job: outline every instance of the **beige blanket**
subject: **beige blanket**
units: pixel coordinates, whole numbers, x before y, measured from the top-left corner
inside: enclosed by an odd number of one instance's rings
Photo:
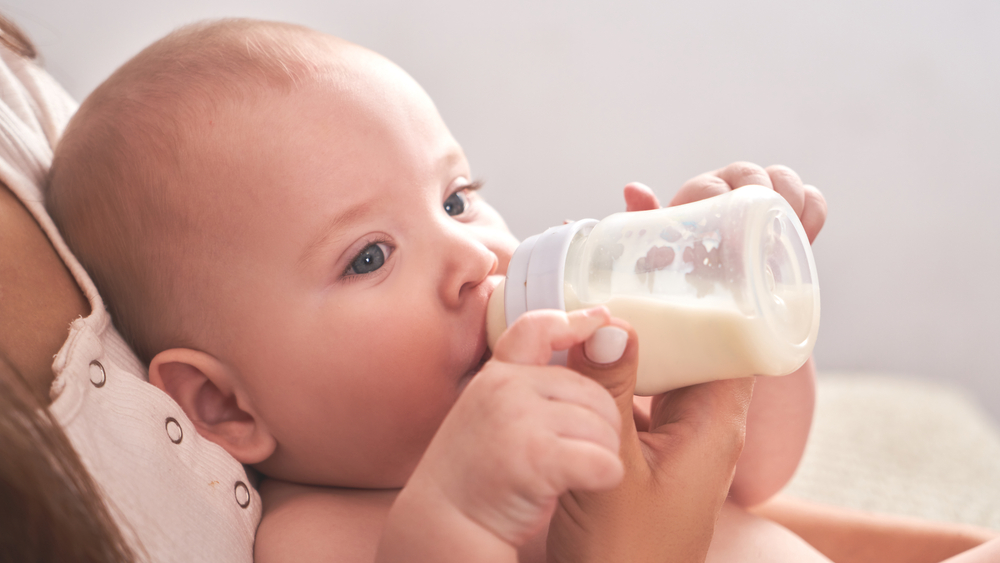
[[[1000,530],[1000,428],[970,396],[955,387],[908,378],[867,373],[824,373],[820,375],[816,414],[809,443],[798,471],[785,491],[788,495],[836,505],[943,521],[973,524]]]

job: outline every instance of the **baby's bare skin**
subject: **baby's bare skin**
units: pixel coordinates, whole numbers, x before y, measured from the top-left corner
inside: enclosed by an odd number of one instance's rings
[[[274,89],[252,83],[251,93],[230,104],[224,90],[193,110],[171,114],[181,167],[143,172],[157,179],[154,210],[141,201],[127,209],[146,219],[131,240],[157,248],[161,261],[148,266],[175,291],[166,318],[176,310],[188,311],[151,340],[150,380],[177,400],[201,434],[270,477],[261,487],[265,511],[254,552],[258,561],[509,561],[702,560],[767,546],[770,561],[824,560],[782,527],[748,514],[723,499],[754,505],[782,487],[799,461],[812,412],[813,366],[753,388],[752,378],[697,385],[659,396],[646,412],[632,403],[638,341],[632,330],[622,359],[602,366],[587,359],[584,344],[600,326],[629,327],[601,308],[573,313],[546,311],[527,315],[507,331],[485,365],[485,307],[517,244],[500,217],[472,188],[469,164],[426,94],[407,74],[381,57],[345,42],[292,26],[232,22],[209,29],[237,61],[244,53],[283,57]],[[85,159],[92,146],[74,140],[109,116],[127,123],[129,107],[138,97],[141,111],[176,95],[144,101],[128,81],[145,80],[143,66],[213,77],[217,64],[176,40],[165,54],[152,48],[131,62],[82,106],[59,149]],[[735,164],[686,183],[674,201],[694,200],[752,183],[771,186],[791,202],[813,239],[826,218],[823,197],[786,168]],[[659,206],[650,189],[633,184],[625,189],[627,206],[634,211]],[[77,253],[100,269],[100,245],[87,246],[87,232],[69,229]],[[140,133],[119,148],[146,157],[161,144],[145,145]],[[569,368],[545,366],[551,350],[571,347]],[[113,211],[94,224],[115,223]]]
[[[159,256],[148,279],[165,281],[176,301],[157,314],[163,295],[151,292],[145,312],[168,328],[141,345],[151,356],[149,380],[171,394],[203,435],[275,480],[263,488],[268,508],[258,541],[258,556],[291,554],[311,545],[332,556],[352,552],[369,559],[377,537],[387,558],[398,548],[410,559],[423,540],[449,538],[430,545],[427,560],[462,554],[462,545],[478,558],[542,557],[540,535],[555,510],[549,549],[554,557],[589,546],[597,553],[639,548],[703,558],[741,448],[751,380],[717,383],[672,393],[654,406],[649,429],[636,430],[632,411],[633,364],[626,358],[603,372],[581,358],[575,370],[543,366],[523,355],[538,338],[508,337],[510,344],[476,374],[485,350],[485,308],[516,244],[499,215],[471,189],[469,164],[424,92],[398,67],[361,48],[299,28],[246,22],[216,26],[222,44],[203,49],[204,37],[147,50],[96,91],[69,125],[54,166],[53,192],[95,204],[100,195],[59,189],[62,174],[96,191],[114,187],[114,178],[88,184],[70,170],[74,155],[90,164],[89,128],[123,124],[120,152],[137,151],[127,165],[163,155],[162,137],[145,139],[149,126],[128,130],[130,108],[137,104],[135,119],[147,119],[150,106],[168,115],[183,167],[136,173],[121,193],[128,215],[91,208],[91,224],[137,230],[124,239],[157,250],[134,255],[126,265]],[[149,68],[213,77],[212,63],[200,54],[233,44],[229,65],[253,48],[280,58],[296,52],[279,67],[293,77],[284,88],[260,89],[237,103],[226,103],[226,90],[204,104],[178,80],[179,94],[142,99]],[[526,333],[563,347],[584,342],[597,327],[611,322],[605,310],[592,316],[551,312],[528,316],[521,324]],[[66,229],[78,252],[103,280],[125,269],[102,270],[101,245],[70,224]],[[524,424],[485,416],[506,392]],[[456,471],[461,460],[497,459],[488,469]],[[369,496],[303,487],[318,486],[379,490]],[[170,113],[186,92],[195,97],[192,109]],[[342,501],[368,515],[343,521]],[[797,459],[800,444],[791,444],[791,455],[771,457],[781,465]],[[743,176],[726,169],[715,176],[728,186]],[[634,187],[627,197],[632,208],[648,192]],[[144,191],[134,187],[150,176],[163,180]],[[386,515],[390,491],[407,485]],[[519,408],[532,395],[543,398],[534,409]],[[295,535],[318,527],[329,531],[306,538]],[[641,510],[629,495],[649,504]]]
[[[258,538],[259,546],[269,545],[269,538],[283,538],[283,547],[258,553],[262,560],[274,555],[278,561],[289,555],[288,545],[296,546],[300,549],[316,549],[320,552],[328,552],[347,541],[362,545],[359,560],[368,560],[375,555],[381,538],[379,533],[387,518],[392,504],[391,493],[382,493],[370,499],[371,503],[360,509],[359,503],[365,502],[359,494],[353,492],[347,497],[332,491],[318,492],[293,485],[271,482],[262,487],[266,507],[270,498],[281,499],[279,510],[266,514]],[[773,523],[746,513],[736,506],[727,504],[715,532],[715,538],[708,553],[709,560],[734,561],[733,553],[755,553],[751,546],[771,546],[766,553],[772,562],[779,553],[789,561],[827,561],[824,557],[785,529]],[[802,450],[793,449],[802,445],[804,433],[800,432],[800,442],[791,441],[792,448],[782,448],[780,444],[770,445],[770,467],[759,465],[750,469],[769,469],[791,473]],[[545,536],[552,531],[542,525],[534,535],[505,543],[522,546],[518,554],[520,561],[541,561],[546,559]],[[352,521],[333,527],[344,532],[330,535],[319,541],[300,525],[302,516],[308,520],[319,518],[321,514],[337,514]],[[811,398],[813,372],[811,362],[801,370],[785,379],[787,386],[771,388],[780,393],[807,392],[806,398]],[[650,522],[648,511],[639,510],[634,503],[624,509],[629,512],[614,515],[621,528],[642,533],[641,521]],[[630,209],[635,210],[655,204],[655,199],[649,199],[641,186],[632,185],[626,191]],[[675,416],[697,403],[678,392],[674,394],[675,408],[662,412]],[[655,526],[647,532],[646,540],[652,537],[664,537],[664,531],[669,529],[669,515],[665,514],[661,519],[651,519]],[[693,542],[695,546],[690,556],[682,559],[699,560],[707,555],[702,550],[708,546],[711,530],[709,525],[709,534],[703,542]],[[405,521],[405,528],[417,536],[426,537],[427,532],[421,525],[425,520]],[[630,423],[633,418],[630,390],[623,394],[625,407],[621,409]],[[679,555],[678,545],[668,540],[660,540],[658,547],[675,556]],[[762,480],[765,484],[760,488],[743,490],[750,495],[772,494],[761,489],[774,485],[770,482]],[[692,530],[678,530],[678,535],[697,538],[696,527]],[[772,412],[773,417],[769,419],[779,423],[795,420],[794,416],[783,419]],[[633,439],[629,444],[640,444],[634,429],[631,435],[625,434],[622,439]],[[804,401],[809,407],[806,417],[800,419],[807,427],[811,409],[811,401]],[[350,516],[358,509],[367,517],[359,521]],[[632,546],[643,545],[642,539],[629,538],[627,544]],[[768,429],[762,424],[763,435],[775,436],[777,429]],[[583,560],[575,557],[561,558],[550,553],[549,558],[555,560]],[[482,545],[476,541],[476,553],[483,558]],[[713,412],[702,404],[695,408],[704,413]],[[664,491],[662,506],[667,508],[669,495]],[[467,555],[450,551],[449,555],[459,555],[455,560],[461,560]],[[719,510],[715,507],[707,512],[713,519]],[[606,514],[612,506],[606,503],[601,508]],[[414,557],[412,544],[407,544],[410,555]],[[631,371],[634,379],[634,365],[624,367]],[[455,529],[461,529],[458,523],[454,522],[450,525]],[[629,475],[634,488],[636,475]],[[628,484],[623,484],[618,490],[628,490]],[[646,411],[639,419],[644,420],[650,414]],[[498,560],[503,560],[504,554],[497,553]],[[768,390],[758,396],[768,397]],[[344,511],[345,504],[354,508]],[[298,539],[294,539],[300,534],[309,535]],[[756,183],[764,183],[761,179],[755,178]],[[623,445],[623,455],[629,449]],[[620,545],[617,554],[623,555]],[[750,479],[744,478],[746,483],[753,483]],[[563,542],[564,547],[574,542]],[[632,473],[639,471],[634,465]],[[712,384],[721,387],[726,383]],[[814,239],[814,231],[808,234]],[[721,453],[726,448],[717,448]],[[639,560],[633,556],[628,560]],[[556,538],[562,537],[557,531]],[[497,548],[501,551],[502,543]],[[647,456],[636,456],[643,459]]]

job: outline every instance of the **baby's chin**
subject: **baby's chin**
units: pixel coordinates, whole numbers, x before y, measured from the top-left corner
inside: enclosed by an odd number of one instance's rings
[[[251,466],[255,470],[263,477],[297,485],[369,490],[390,489],[401,489],[409,479],[429,444],[425,442],[418,452],[415,447],[410,451],[404,452],[396,451],[394,455],[386,457],[376,454],[366,461],[355,463],[348,469],[337,470],[334,463],[317,465],[313,462],[280,461],[272,458]],[[353,456],[363,456],[363,452],[355,452]]]

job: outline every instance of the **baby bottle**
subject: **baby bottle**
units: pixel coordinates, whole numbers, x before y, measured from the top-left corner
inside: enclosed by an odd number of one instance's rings
[[[810,356],[818,333],[820,305],[816,268],[805,231],[791,206],[773,190],[760,186],[745,186],[715,197],[688,204],[641,212],[617,213],[602,220],[586,219],[551,228],[522,242],[513,254],[504,283],[497,287],[489,301],[487,331],[491,348],[503,330],[526,311],[543,308],[572,310],[602,305],[634,327],[639,337],[639,361],[636,394],[650,395],[705,381],[757,375],[786,375],[798,369]],[[555,353],[551,363],[566,364],[566,351]]]

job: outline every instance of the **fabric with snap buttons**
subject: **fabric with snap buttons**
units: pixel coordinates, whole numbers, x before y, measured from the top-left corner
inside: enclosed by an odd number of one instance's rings
[[[50,411],[61,426],[102,493],[117,524],[144,562],[175,562],[250,563],[253,559],[253,539],[261,514],[260,498],[242,465],[220,447],[198,435],[190,420],[169,396],[147,382],[146,369],[117,332],[90,277],[68,249],[44,208],[43,187],[55,144],[77,106],[62,88],[36,65],[0,47],[0,178],[31,212],[78,283],[90,303],[91,313],[70,323],[68,338],[55,358]]]

